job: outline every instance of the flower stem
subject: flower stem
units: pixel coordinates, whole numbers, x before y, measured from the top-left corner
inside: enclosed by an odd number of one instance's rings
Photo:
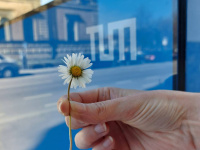
[[[70,145],[70,150],[72,150],[72,138],[71,125],[71,113],[70,115],[71,110],[70,99],[70,89],[73,78],[70,80],[70,82],[68,86],[68,94],[69,108],[69,131]]]

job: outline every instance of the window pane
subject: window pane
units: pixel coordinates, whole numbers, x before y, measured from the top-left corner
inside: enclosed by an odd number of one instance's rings
[[[196,0],[192,0],[194,1],[188,1],[187,7],[188,11],[187,18],[187,40],[186,59],[186,90],[188,91],[195,92],[199,92],[200,90],[200,82],[199,78],[200,74],[200,59],[199,61],[200,53],[199,54],[200,46],[200,21],[199,19],[200,15],[200,11],[198,6],[200,5],[200,1]]]
[[[67,86],[63,84],[63,80],[58,76],[57,65],[64,64],[62,60],[66,54],[81,53],[92,60],[94,73],[91,83],[84,89],[79,88],[75,89],[71,89],[71,92],[77,92],[94,89],[102,87],[116,87],[130,89],[146,90],[161,89],[167,89],[171,90],[173,87],[173,60],[176,61],[176,53],[173,53],[173,46],[175,46],[173,35],[173,29],[176,33],[176,16],[175,5],[170,0],[128,0],[124,1],[120,0],[72,0],[68,2],[53,1],[48,4],[43,1],[44,6],[39,7],[36,11],[31,11],[17,18],[10,21],[2,22],[0,29],[0,54],[6,58],[3,64],[0,62],[0,73],[2,77],[14,77],[12,78],[0,78],[0,125],[1,129],[0,136],[1,140],[0,149],[8,150],[12,149],[19,150],[23,150],[68,149],[69,145],[68,134],[68,129],[64,122],[64,118],[57,112],[56,103],[61,96],[67,93]],[[73,137],[79,131],[73,130]],[[5,63],[10,67],[5,67]]]

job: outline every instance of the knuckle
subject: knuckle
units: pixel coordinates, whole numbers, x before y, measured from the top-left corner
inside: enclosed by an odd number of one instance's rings
[[[95,107],[96,105],[96,110],[95,108],[96,112],[96,113],[98,117],[100,120],[104,120],[106,118],[107,114],[107,108],[104,102],[100,102],[96,103]]]
[[[105,95],[104,93],[105,97],[106,101],[108,99],[110,99],[110,94],[111,88],[109,87],[105,87],[104,90]]]
[[[111,88],[112,87],[104,87],[104,91],[107,92],[109,92]]]
[[[101,101],[110,99],[110,94],[111,88],[109,87],[102,87],[104,88],[100,88],[96,89],[98,90],[98,101]]]
[[[89,109],[90,108],[86,105],[82,103],[80,103],[80,108],[81,106],[80,113],[86,113],[86,114],[90,112]]]

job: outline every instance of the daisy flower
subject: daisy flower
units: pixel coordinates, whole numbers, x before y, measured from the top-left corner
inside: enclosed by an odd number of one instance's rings
[[[66,65],[67,66],[59,65],[58,70],[60,73],[61,71],[60,77],[61,75],[62,79],[65,79],[64,84],[68,83],[68,100],[70,103],[70,87],[75,88],[78,86],[81,87],[85,88],[86,87],[85,84],[91,82],[91,79],[93,72],[91,69],[88,69],[92,64],[90,59],[86,58],[84,58],[84,55],[80,54],[74,54],[74,53],[70,56],[71,55],[66,55],[68,56],[63,58],[65,59],[63,60]],[[72,150],[72,146],[73,142],[72,141],[71,122],[71,117],[70,113],[69,114],[69,130],[70,146],[70,150]],[[70,112],[70,105],[69,106],[69,112]]]
[[[63,78],[61,79],[65,79],[64,84],[69,84],[71,80],[71,86],[72,88],[76,88],[78,86],[83,88],[87,87],[84,85],[91,82],[91,78],[93,74],[93,71],[90,69],[88,69],[92,64],[90,59],[88,58],[84,58],[84,55],[80,54],[74,54],[74,53],[70,56],[71,55],[66,55],[68,56],[63,58],[65,59],[63,60],[66,65],[67,66],[59,65],[58,70],[61,74],[59,75]]]

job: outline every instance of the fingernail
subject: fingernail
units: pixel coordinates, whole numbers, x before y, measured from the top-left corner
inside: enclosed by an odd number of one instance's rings
[[[113,142],[113,139],[110,135],[106,140],[105,142],[104,140],[103,147],[106,147],[104,148],[111,146]]]
[[[102,133],[106,131],[107,129],[106,124],[104,123],[102,124],[97,124],[94,129],[97,133]]]
[[[62,100],[59,104],[59,112],[62,113],[63,113],[61,110],[61,106],[63,102]]]

